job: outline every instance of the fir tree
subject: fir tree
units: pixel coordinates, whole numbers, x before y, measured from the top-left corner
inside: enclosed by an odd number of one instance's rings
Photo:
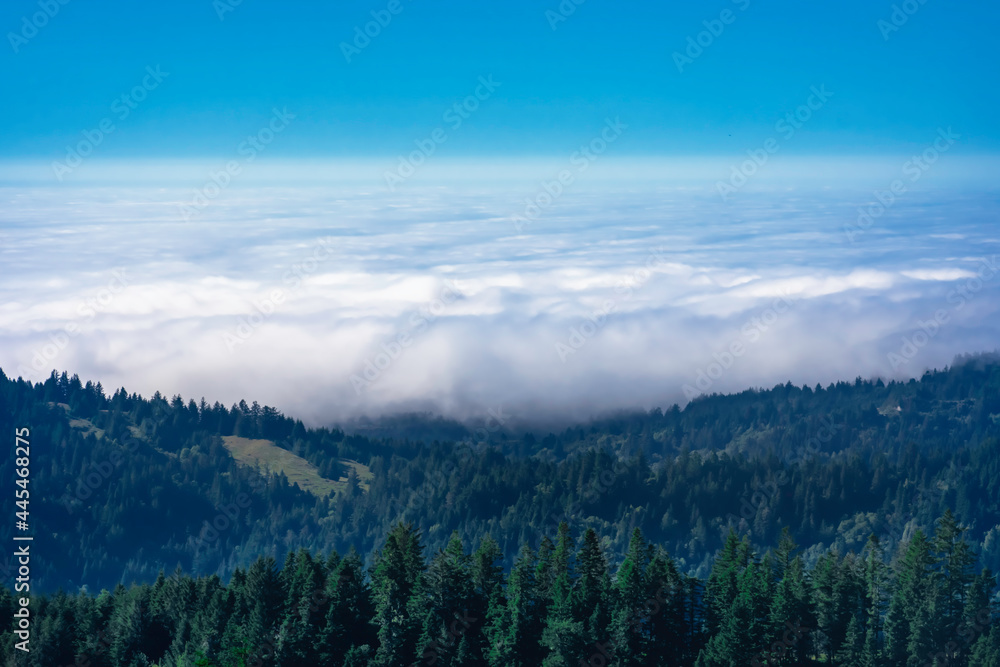
[[[937,589],[932,570],[934,562],[929,541],[923,531],[918,529],[905,548],[903,555],[897,564],[894,580],[894,592],[891,598],[885,622],[885,660],[892,665],[906,665],[914,661],[926,660],[926,653],[919,652],[931,647],[931,628],[929,624],[929,609]]]
[[[412,524],[396,523],[387,536],[384,547],[376,553],[371,576],[375,612],[373,622],[377,629],[379,645],[373,663],[387,667],[411,663],[419,657],[416,651],[420,630],[419,619],[411,615],[412,601],[420,598],[424,572],[423,548],[419,532]]]
[[[881,643],[882,633],[882,622],[885,606],[886,570],[884,560],[884,553],[879,538],[872,533],[866,546],[867,556],[865,560],[865,592],[866,606],[865,613],[864,642],[859,662],[862,667],[877,667],[880,663],[882,651]]]
[[[545,626],[542,636],[542,644],[550,650],[543,663],[543,667],[554,667],[575,664],[582,656],[584,643],[583,632],[584,623],[573,619],[573,590],[575,582],[573,556],[573,544],[568,523],[561,522],[558,529],[557,541],[552,555],[551,582],[545,620]]]
[[[489,664],[493,667],[526,667],[539,665],[544,657],[540,644],[543,619],[541,617],[542,606],[536,582],[538,561],[535,552],[526,544],[523,545],[510,573],[506,594],[506,605],[491,618],[488,634],[490,638]]]
[[[614,604],[611,627],[611,642],[614,649],[614,665],[641,665],[647,655],[649,635],[644,618],[646,595],[649,588],[647,574],[647,569],[650,558],[650,549],[640,529],[635,528],[632,532],[627,553],[616,574],[613,586]]]

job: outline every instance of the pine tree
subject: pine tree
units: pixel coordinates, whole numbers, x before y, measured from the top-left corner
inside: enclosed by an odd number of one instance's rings
[[[968,647],[979,639],[980,635],[989,631],[989,627],[994,620],[990,602],[993,589],[997,583],[993,574],[989,569],[985,569],[974,578],[968,590],[962,624],[958,631],[958,635],[963,652],[967,654]]]
[[[682,664],[693,665],[708,639],[704,626],[706,611],[704,600],[705,596],[705,585],[699,578],[692,576],[685,576],[682,583],[683,629],[683,638],[681,642],[683,657]]]
[[[140,659],[143,655],[141,650],[149,619],[149,612],[148,607],[144,609],[141,597],[141,589],[134,589],[127,593],[123,591],[120,595],[116,595],[115,608],[109,627],[108,633],[112,639],[110,649],[110,657],[113,664],[129,665]]]
[[[546,614],[555,580],[554,552],[556,546],[548,536],[543,536],[536,556],[535,588],[543,604],[542,614]]]
[[[1000,667],[1000,627],[994,625],[987,633],[980,636],[973,644],[968,664],[968,667]]]
[[[737,577],[744,564],[739,562],[740,558],[740,542],[735,532],[729,531],[725,543],[720,553],[713,562],[711,571],[706,586],[705,596],[706,614],[706,631],[709,636],[713,636],[718,633],[736,598],[737,592]]]
[[[48,604],[32,639],[32,644],[37,647],[34,653],[40,664],[62,665],[74,663],[74,644],[73,627],[75,621],[69,601],[64,593],[59,592]],[[4,618],[4,629],[9,621],[11,615]],[[8,589],[4,587],[2,592],[6,593]]]
[[[885,660],[891,665],[905,665],[914,661],[926,660],[927,654],[919,654],[931,646],[929,619],[929,608],[937,589],[932,570],[933,560],[929,542],[922,530],[918,529],[907,545],[895,568],[894,587],[885,621]]]
[[[422,617],[422,632],[417,647],[417,653],[420,657],[419,664],[432,664],[451,665],[455,656],[459,640],[481,620],[470,613],[473,605],[473,583],[469,556],[465,553],[457,533],[453,533],[447,547],[433,558],[424,576],[421,603],[412,601],[409,609],[410,613]]]
[[[735,667],[739,665],[763,664],[768,658],[768,648],[765,642],[765,625],[763,615],[757,616],[758,610],[762,611],[767,601],[759,599],[760,566],[752,562],[748,567],[742,568],[737,574],[736,594],[729,612],[722,619],[718,632],[710,638],[697,660],[697,667]],[[750,634],[752,628],[757,630],[757,635]]]
[[[603,553],[597,533],[592,529],[588,529],[584,534],[577,560],[579,578],[573,596],[573,618],[583,624],[584,633],[589,637],[598,637],[605,632],[610,620],[610,610],[607,605],[610,587],[610,580],[607,561]]]
[[[278,621],[285,612],[283,586],[273,557],[263,557],[257,559],[249,568],[246,575],[246,581],[243,591],[244,603],[248,610],[247,619],[242,625],[242,636],[238,638],[233,648],[242,648],[249,647],[259,655],[269,655],[274,652]]]
[[[664,663],[675,665],[685,664],[690,640],[686,633],[685,623],[686,599],[684,581],[672,559],[663,550],[659,549],[653,554],[647,569],[648,589],[644,607],[649,637],[648,651],[646,664],[651,666]]]
[[[541,664],[544,654],[540,644],[542,625],[540,596],[536,583],[538,561],[535,553],[526,543],[521,549],[511,571],[506,592],[506,605],[491,620],[488,632],[491,647],[488,659],[491,667],[533,667]]]
[[[325,582],[325,574],[323,565],[313,560],[309,552],[303,549],[299,551],[291,561],[293,573],[284,577],[287,585],[285,596],[287,608],[276,639],[276,649],[277,661],[281,664],[311,664],[317,661],[315,640],[325,621],[327,602],[322,594]]]
[[[469,645],[470,660],[480,665],[485,665],[490,651],[490,638],[486,631],[504,611],[507,603],[504,589],[505,581],[502,563],[503,554],[498,544],[491,536],[486,535],[473,555],[471,568],[473,590],[470,617],[475,619],[463,637]]]
[[[858,615],[853,615],[848,624],[845,640],[841,647],[839,657],[839,663],[846,667],[864,667],[865,632]]]
[[[377,629],[379,645],[374,660],[374,664],[387,667],[411,663],[419,657],[416,651],[420,630],[419,619],[411,616],[411,601],[419,599],[423,583],[424,559],[419,531],[411,524],[396,523],[390,530],[383,548],[375,553],[375,560],[371,575],[375,611],[373,622]]]
[[[884,554],[879,538],[872,533],[866,546],[867,556],[865,563],[865,594],[866,608],[865,612],[864,641],[860,661],[861,667],[877,667],[880,663],[882,651],[881,643],[883,619],[886,595],[886,580]]]
[[[784,641],[795,634],[788,634],[798,628],[812,625],[808,588],[805,578],[804,567],[801,557],[793,555],[798,548],[786,527],[783,531],[773,559],[775,583],[768,618],[768,645]],[[787,647],[786,655],[780,660],[780,664],[796,664],[802,661],[808,650],[808,642],[800,637]]]
[[[344,657],[343,667],[368,667],[373,664],[374,658],[374,652],[367,644],[362,646],[355,646],[348,650]]]
[[[644,621],[646,594],[648,587],[647,569],[650,559],[650,549],[640,529],[636,527],[632,533],[627,553],[616,574],[613,585],[614,605],[611,628],[611,642],[614,649],[614,665],[641,665],[647,655],[649,634]]]
[[[934,614],[936,610],[933,604],[925,604],[917,607],[910,623],[910,631],[907,643],[907,667],[920,667],[933,659],[933,655],[936,651],[936,645],[934,639]]]
[[[963,625],[969,589],[975,578],[972,568],[976,559],[969,544],[963,539],[965,529],[960,526],[948,508],[937,523],[933,546],[938,561],[935,567],[936,579],[940,585],[940,596],[935,602],[935,610],[932,633],[934,644],[948,654],[948,659],[954,662],[960,658],[955,651],[948,651],[948,647],[952,645]]]
[[[833,552],[827,552],[818,561],[812,573],[813,595],[817,626],[821,634],[821,651],[830,659],[840,654],[851,619],[862,613],[864,606],[862,599],[864,587],[854,555],[850,554],[842,560]]]
[[[329,600],[322,628],[315,640],[319,664],[335,663],[354,648],[373,648],[377,639],[375,630],[369,622],[375,612],[370,589],[364,577],[363,565],[359,554],[352,548],[348,555],[337,561],[335,567],[329,571],[325,584],[325,595]]]
[[[542,644],[548,648],[549,652],[542,664],[546,667],[552,667],[576,664],[583,652],[583,623],[573,619],[573,590],[574,586],[573,557],[573,544],[568,523],[561,522],[558,529],[557,541],[552,555],[551,582],[548,605],[545,618],[545,626],[542,637]]]

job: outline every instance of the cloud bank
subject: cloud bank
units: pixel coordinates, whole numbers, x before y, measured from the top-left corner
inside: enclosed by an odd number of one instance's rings
[[[950,362],[955,354],[996,349],[1000,327],[1000,197],[995,190],[955,186],[908,190],[866,223],[860,213],[879,205],[872,187],[838,180],[750,189],[725,202],[710,183],[617,179],[583,181],[546,200],[546,174],[490,184],[423,179],[393,193],[376,183],[284,183],[225,188],[192,218],[180,214],[193,189],[172,182],[71,185],[10,184],[0,189],[0,364],[6,373],[41,380],[53,369],[68,370],[112,388],[223,401],[259,400],[315,425],[406,410],[427,410],[474,423],[497,409],[521,422],[577,421],[612,410],[683,404],[694,395],[790,381],[811,384],[861,376],[908,377]],[[540,209],[534,217],[522,218],[533,201]]]

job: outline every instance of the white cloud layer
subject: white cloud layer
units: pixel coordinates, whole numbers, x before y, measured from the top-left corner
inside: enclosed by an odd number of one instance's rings
[[[392,194],[376,185],[231,187],[186,222],[178,206],[192,197],[192,188],[133,184],[117,187],[10,185],[0,191],[0,368],[40,380],[56,367],[115,388],[224,401],[259,400],[315,424],[398,410],[426,409],[474,422],[496,407],[521,420],[578,420],[609,410],[683,403],[692,391],[728,391],[792,380],[801,384],[864,376],[905,377],[948,363],[956,353],[996,349],[1000,328],[1000,277],[993,268],[1000,254],[999,200],[995,190],[973,195],[958,188],[909,191],[850,242],[844,226],[856,224],[859,206],[873,203],[872,188],[829,186],[748,190],[724,204],[713,187],[591,182],[565,192],[520,230],[512,219],[542,192],[537,182],[496,185],[415,183]]]

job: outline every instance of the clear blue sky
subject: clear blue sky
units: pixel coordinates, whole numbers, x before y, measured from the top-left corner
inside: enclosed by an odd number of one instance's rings
[[[449,106],[475,91],[478,77],[490,75],[502,85],[457,129],[447,131],[450,155],[565,154],[600,131],[606,117],[619,116],[630,128],[615,151],[627,154],[683,155],[739,153],[774,134],[775,121],[808,99],[810,86],[825,85],[834,95],[787,145],[787,151],[801,153],[894,153],[928,145],[938,128],[950,126],[963,135],[962,152],[999,153],[1000,60],[997,56],[1000,10],[997,2],[956,3],[928,0],[885,40],[877,22],[892,17],[892,1],[870,0],[806,3],[783,0],[718,0],[700,3],[587,0],[553,30],[545,11],[558,11],[559,1],[486,3],[433,0],[399,0],[402,9],[349,64],[339,46],[390,2],[244,0],[220,19],[213,0],[154,2],[47,0],[59,11],[23,42],[23,19],[41,11],[37,0],[7,0],[0,9],[0,84],[2,88],[0,157],[56,159],[85,131],[110,117],[116,130],[100,148],[102,157],[175,157],[229,155],[243,136],[264,126],[277,106],[298,116],[270,151],[279,156],[394,156],[439,125]],[[728,8],[733,20],[681,74],[672,55]],[[111,103],[143,80],[147,66],[158,66],[170,75],[123,119],[117,118]]]

